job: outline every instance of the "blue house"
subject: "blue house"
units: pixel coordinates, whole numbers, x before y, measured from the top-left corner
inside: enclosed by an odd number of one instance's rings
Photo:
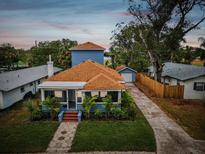
[[[106,49],[98,45],[91,42],[85,42],[87,43],[80,44],[75,47],[71,48],[72,65],[73,66],[74,66],[83,62],[87,60],[92,60],[100,64],[104,64],[104,50]]]
[[[124,66],[122,65],[123,66],[119,66],[116,68],[116,72],[117,70],[119,74],[123,77],[125,82],[135,82],[136,81],[136,77],[137,71],[129,67]]]

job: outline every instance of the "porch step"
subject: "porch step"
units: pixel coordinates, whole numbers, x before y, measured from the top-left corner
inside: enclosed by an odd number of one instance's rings
[[[63,121],[78,121],[78,112],[65,112],[63,117]]]

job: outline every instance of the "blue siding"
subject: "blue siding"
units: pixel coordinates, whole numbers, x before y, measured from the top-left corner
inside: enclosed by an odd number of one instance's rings
[[[84,61],[90,59],[98,63],[103,64],[104,64],[104,52],[102,51],[95,51],[84,50],[80,51],[71,51],[72,61],[72,66],[76,65],[83,62]]]
[[[136,75],[137,73],[127,68],[119,72],[120,74],[127,73],[132,73],[132,77],[133,83],[136,79]]]
[[[104,105],[100,103],[100,104],[97,103],[95,107],[91,109],[91,112],[93,112],[97,109],[99,109],[103,112],[105,112]],[[81,110],[82,112],[83,109],[82,104],[77,104],[77,110]],[[121,107],[121,104],[118,104],[119,107]]]

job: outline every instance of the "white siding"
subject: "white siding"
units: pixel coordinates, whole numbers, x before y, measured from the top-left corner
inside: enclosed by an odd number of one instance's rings
[[[194,87],[194,82],[205,82],[205,77],[200,77],[193,79],[185,81],[186,82],[182,82],[180,83],[184,85],[184,99],[205,99],[205,91],[197,91],[193,89]]]
[[[162,77],[161,82],[164,82],[165,84],[172,85],[177,85],[177,79],[172,78],[168,77]]]
[[[21,92],[21,87],[19,87],[10,91],[1,93],[3,94],[3,102],[2,107],[0,103],[0,109],[3,109],[8,107],[14,104],[14,103],[19,101],[23,99],[26,93],[27,94],[28,92],[32,92],[32,94],[36,94],[37,90],[38,92],[37,84],[38,86],[38,81],[34,81],[32,86],[30,86],[30,83],[29,83],[25,85],[24,86],[25,91],[23,92]],[[40,79],[41,83],[44,79]]]

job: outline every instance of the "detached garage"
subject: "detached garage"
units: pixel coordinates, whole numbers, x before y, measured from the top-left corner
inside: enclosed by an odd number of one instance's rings
[[[122,75],[126,83],[127,82],[135,82],[136,78],[136,73],[138,72],[133,69],[125,66],[120,66],[115,69],[119,72],[118,73]]]

